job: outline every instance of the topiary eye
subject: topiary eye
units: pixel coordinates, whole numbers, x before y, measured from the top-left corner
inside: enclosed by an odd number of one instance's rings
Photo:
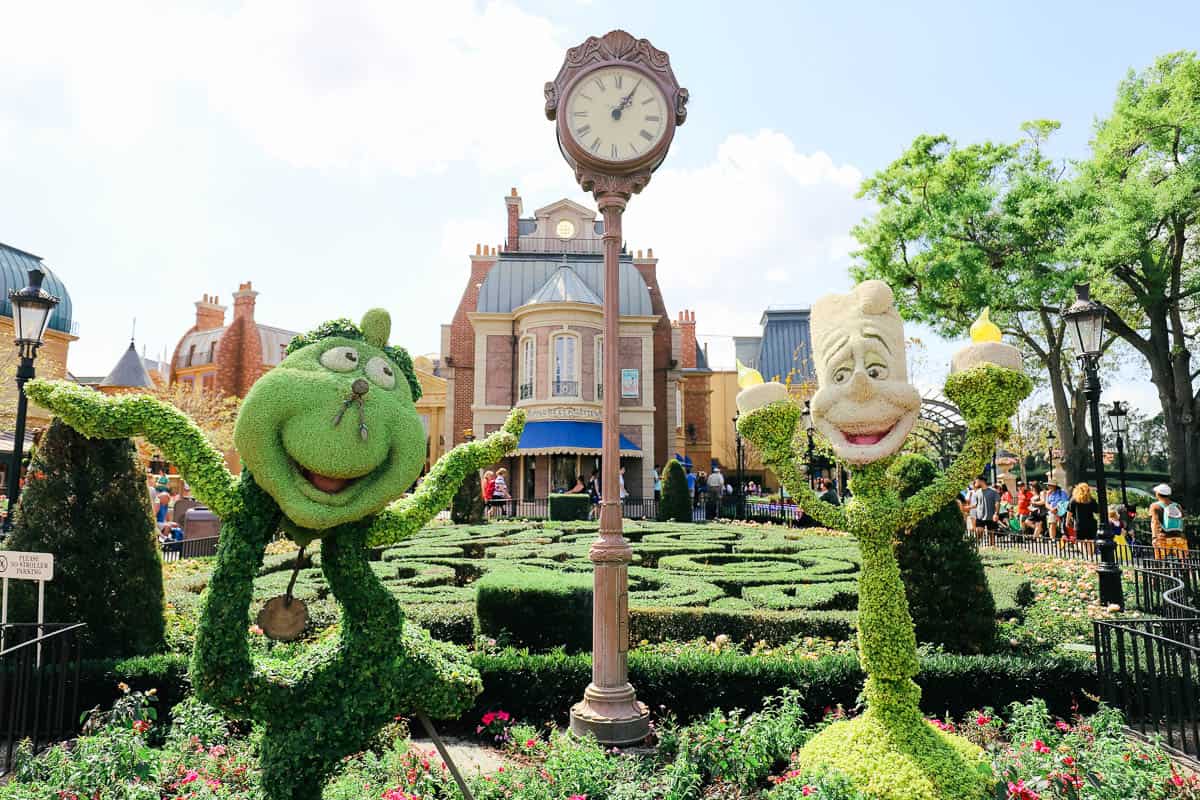
[[[388,389],[394,388],[396,384],[396,380],[394,371],[392,367],[386,359],[379,357],[373,357],[367,363],[365,370],[367,375],[371,381],[383,388]]]
[[[345,346],[331,348],[320,355],[319,361],[326,368],[336,372],[348,372],[357,368],[359,364],[359,355],[353,347]]]

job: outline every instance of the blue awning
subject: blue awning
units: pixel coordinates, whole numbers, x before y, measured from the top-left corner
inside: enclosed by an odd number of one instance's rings
[[[517,447],[517,454],[526,455],[568,454],[600,455],[602,451],[602,424],[597,422],[569,421],[532,421],[525,425]],[[622,435],[619,440],[620,455],[641,457],[642,453],[638,446]]]
[[[691,458],[687,456],[682,456],[678,453],[674,453],[674,459],[684,467],[687,468],[691,468],[693,465]]]

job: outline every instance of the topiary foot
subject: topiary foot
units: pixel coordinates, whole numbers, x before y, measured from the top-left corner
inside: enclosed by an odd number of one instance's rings
[[[991,767],[982,749],[960,737],[942,732],[918,716],[912,715],[902,721],[886,719],[869,709],[863,716],[831,725],[807,743],[797,756],[797,768],[803,770],[815,768],[835,769],[845,774],[857,788],[873,800],[986,800],[993,797],[995,781]]]

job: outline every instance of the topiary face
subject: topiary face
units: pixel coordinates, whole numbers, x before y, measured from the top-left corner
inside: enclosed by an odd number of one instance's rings
[[[344,320],[327,324],[313,333],[296,338],[284,360],[255,383],[245,399],[235,427],[234,440],[240,456],[258,484],[274,498],[287,518],[298,527],[319,531],[374,515],[412,486],[426,457],[425,433],[413,401],[420,393],[406,352],[386,346],[391,322],[387,312],[376,308],[365,314],[361,329]]]

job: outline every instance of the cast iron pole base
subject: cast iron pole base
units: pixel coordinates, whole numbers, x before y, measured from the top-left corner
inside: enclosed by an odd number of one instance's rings
[[[650,733],[650,716],[647,706],[636,699],[635,689],[629,684],[614,688],[601,688],[592,683],[585,690],[584,699],[572,707],[570,713],[570,730],[574,735],[582,737],[590,735],[603,745],[616,746],[625,746],[641,743]]]

